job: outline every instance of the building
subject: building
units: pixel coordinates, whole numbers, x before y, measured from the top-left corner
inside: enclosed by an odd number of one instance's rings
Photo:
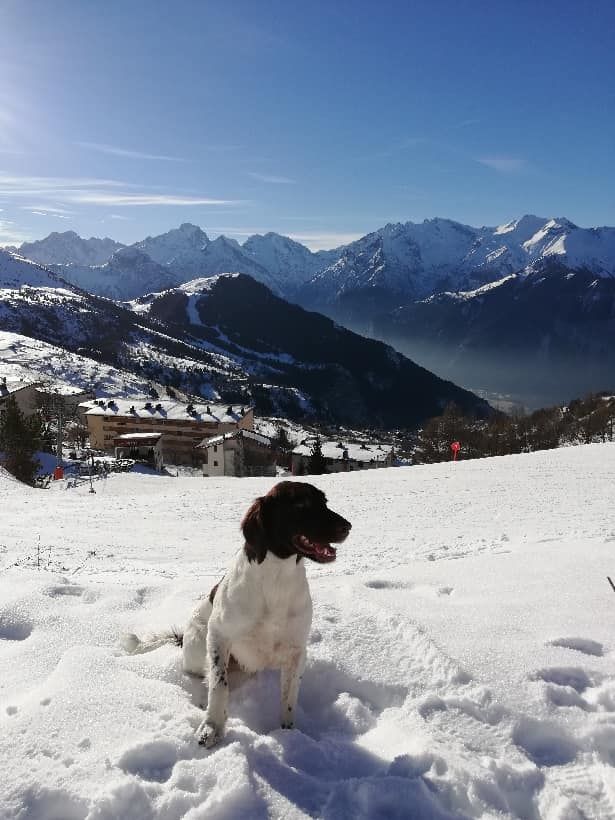
[[[127,433],[119,436],[114,440],[115,457],[118,459],[133,459],[147,464],[160,472],[164,469],[162,450],[162,434],[158,433]]]
[[[29,383],[22,380],[8,380],[5,376],[0,381],[0,414],[1,414],[9,399],[14,398],[18,407],[24,415],[29,416],[33,415],[37,410],[37,383],[33,382]]]
[[[392,446],[384,444],[347,444],[337,441],[321,441],[321,447],[327,473],[355,471],[385,467],[392,467],[394,458]],[[314,439],[305,439],[292,453],[292,475],[309,475],[309,467]]]
[[[52,388],[43,385],[36,388],[38,406],[44,409],[49,409],[57,412],[58,408],[61,408],[63,413],[66,417],[75,417],[82,406],[87,402],[93,400],[95,396],[94,392],[66,385],[60,385]]]
[[[204,441],[197,447],[204,455],[202,468],[204,477],[223,476],[234,476],[238,477],[255,476],[276,476],[276,455],[268,438],[251,430],[239,429]]]
[[[253,408],[236,407],[217,404],[186,404],[172,400],[149,400],[99,399],[82,405],[89,432],[90,445],[94,450],[113,451],[115,441],[120,435],[140,433],[162,433],[162,455],[165,463],[199,465],[204,451],[194,449],[203,439],[240,429],[252,430],[254,425]]]

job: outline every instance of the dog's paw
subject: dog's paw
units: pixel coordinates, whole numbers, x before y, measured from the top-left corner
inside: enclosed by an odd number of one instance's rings
[[[209,748],[213,747],[217,743],[218,743],[222,736],[222,730],[218,727],[206,721],[204,721],[197,730],[197,736],[199,745]]]
[[[295,723],[294,725],[294,721],[290,720],[285,720],[287,721],[282,721],[281,726],[282,729],[290,729],[288,730],[294,729]]]

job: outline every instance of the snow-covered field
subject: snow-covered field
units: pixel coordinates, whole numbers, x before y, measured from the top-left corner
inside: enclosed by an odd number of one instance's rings
[[[198,746],[193,732],[200,721],[201,688],[181,674],[180,652],[169,645],[146,655],[127,657],[118,647],[119,633],[182,626],[199,596],[208,593],[241,543],[238,521],[253,497],[269,489],[271,480],[174,478],[119,474],[95,482],[95,495],[86,486],[34,491],[0,474],[0,817],[21,820],[133,820],[189,818],[392,818],[509,817],[572,820],[615,817],[615,596],[605,577],[615,574],[615,445],[594,445],[519,456],[313,478],[335,508],[354,523],[334,565],[308,567],[315,610],[307,670],[299,697],[298,730],[277,729],[278,699],[276,674],[266,673],[241,681],[232,693],[227,736],[210,752]]]

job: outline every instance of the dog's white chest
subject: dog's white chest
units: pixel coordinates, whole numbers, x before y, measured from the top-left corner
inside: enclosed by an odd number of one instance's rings
[[[246,670],[255,671],[267,668],[279,668],[285,665],[289,656],[305,648],[311,624],[312,614],[312,604],[303,564],[298,565],[295,558],[282,561],[273,557],[267,558],[257,569],[253,563],[249,569],[251,583],[249,591],[241,590],[242,608],[246,610],[246,591],[249,597],[249,624],[244,621],[243,628],[231,640],[231,654]]]

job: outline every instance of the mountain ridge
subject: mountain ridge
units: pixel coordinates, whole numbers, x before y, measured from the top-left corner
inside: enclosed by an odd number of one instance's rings
[[[566,218],[546,218],[528,214],[497,227],[474,227],[439,217],[418,222],[390,223],[349,244],[333,250],[313,252],[297,241],[273,232],[251,235],[242,244],[222,234],[213,240],[198,226],[186,223],[165,233],[132,244],[155,262],[169,269],[176,283],[232,270],[243,272],[261,281],[282,296],[291,296],[303,305],[326,307],[332,310],[351,293],[382,290],[398,299],[419,299],[440,291],[468,290],[539,264],[547,258],[555,257],[573,269],[588,268],[600,276],[615,276],[615,227],[580,228]],[[63,234],[54,233],[39,242],[24,243],[19,249],[20,254],[53,268],[67,279],[92,263],[77,261],[84,256],[83,244],[99,243],[95,250],[101,260],[96,265],[105,265],[122,246],[112,240],[82,239],[70,231]],[[143,293],[156,290],[156,281],[148,287],[145,282]],[[58,259],[62,252],[68,254],[64,260]],[[131,267],[126,256],[125,271]],[[64,269],[58,265],[78,266]]]

